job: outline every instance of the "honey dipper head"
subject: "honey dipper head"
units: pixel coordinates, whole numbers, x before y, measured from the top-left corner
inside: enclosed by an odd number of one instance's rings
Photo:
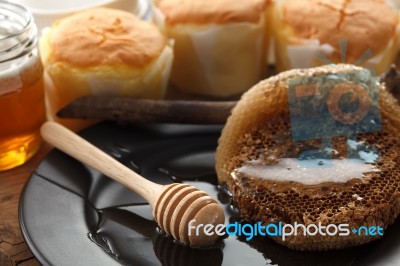
[[[225,218],[224,211],[217,201],[204,192],[188,184],[178,184],[174,183],[165,187],[158,199],[153,210],[153,214],[158,224],[165,232],[181,242],[195,246],[202,246],[212,244],[218,239],[219,235],[213,231],[206,235],[203,226],[210,224],[214,228],[220,224],[224,224]],[[191,228],[199,228],[202,230],[189,230],[189,223]]]

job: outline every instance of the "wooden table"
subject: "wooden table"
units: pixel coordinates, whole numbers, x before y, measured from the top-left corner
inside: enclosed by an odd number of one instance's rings
[[[21,234],[18,219],[18,205],[21,192],[30,175],[51,148],[48,144],[44,144],[36,155],[28,162],[22,166],[4,172],[0,172],[0,265],[5,266],[14,265],[25,266],[40,265],[28,248]]]

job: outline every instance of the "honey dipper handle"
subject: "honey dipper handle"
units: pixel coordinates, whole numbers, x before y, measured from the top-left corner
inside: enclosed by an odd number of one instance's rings
[[[162,186],[154,183],[142,177],[116,160],[73,132],[61,125],[54,122],[46,122],[41,128],[41,136],[50,144],[74,158],[88,165],[116,181],[129,188],[137,193],[153,206],[157,200],[158,194],[161,190]]]

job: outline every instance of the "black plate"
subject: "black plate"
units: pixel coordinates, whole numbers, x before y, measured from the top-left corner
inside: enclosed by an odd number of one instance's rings
[[[206,249],[196,249],[183,246],[160,233],[151,217],[151,209],[138,195],[55,149],[49,154],[32,175],[21,196],[19,212],[22,232],[30,248],[38,260],[44,265],[181,265],[233,266],[277,264],[281,265],[400,265],[400,223],[396,222],[386,233],[383,239],[361,247],[329,252],[304,252],[290,250],[266,238],[256,238],[249,242],[239,238],[229,237]],[[217,127],[168,125],[140,127],[123,127],[110,123],[103,123],[85,130],[81,135],[123,163],[147,178],[156,182],[166,184],[174,181],[191,183],[217,198],[224,205],[229,221],[238,220],[230,205],[230,199],[227,193],[217,187],[214,169],[214,154],[221,128]]]

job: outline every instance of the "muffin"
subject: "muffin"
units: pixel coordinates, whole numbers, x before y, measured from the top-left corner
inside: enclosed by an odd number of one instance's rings
[[[172,84],[181,91],[201,95],[217,97],[226,97],[242,93],[257,82],[263,77],[265,66],[265,56],[267,37],[267,31],[266,0],[235,1],[231,0],[199,1],[194,0],[160,0],[155,2],[156,9],[155,13],[156,21],[168,37],[175,40],[174,49],[174,62],[171,77]]]
[[[305,68],[332,63],[348,63],[360,65],[371,69],[380,74],[387,70],[390,65],[395,59],[398,51],[399,43],[398,11],[390,2],[377,0],[343,0],[337,1],[315,0],[283,0],[276,3],[274,18],[274,35],[276,55],[276,62],[278,71],[282,71],[297,68]]]
[[[128,12],[106,8],[96,8],[71,15],[55,22],[50,29],[45,31],[40,41],[40,50],[44,67],[46,72],[46,96],[49,118],[70,127],[79,128],[83,123],[68,119],[60,119],[55,116],[57,111],[78,97],[90,95],[111,95],[141,98],[160,99],[164,97],[173,59],[173,51],[168,41],[155,25],[141,20]]]
[[[400,111],[400,107],[395,99],[379,81],[364,68],[341,64],[301,70],[297,69],[284,72],[261,82],[245,93],[233,110],[222,132],[216,154],[216,169],[220,184],[226,183],[242,218],[253,225],[260,222],[265,226],[271,224],[317,226],[340,226],[347,223],[347,233],[343,235],[335,234],[329,235],[325,232],[304,235],[304,229],[300,228],[297,234],[286,237],[272,236],[279,243],[294,249],[303,250],[318,250],[339,249],[364,244],[383,236],[379,234],[356,234],[351,230],[374,226],[383,232],[394,222],[400,211],[400,166],[399,162],[400,128],[400,119],[397,115]],[[330,108],[335,99],[345,101],[338,105],[342,109],[347,97],[336,97],[337,88],[344,89],[356,96],[358,102],[368,107],[368,114],[358,117],[358,108],[350,113],[341,114],[334,108]],[[310,125],[303,119],[296,123],[300,113],[307,114],[306,119],[316,120]],[[353,97],[349,101],[350,109],[354,100]],[[294,88],[289,84],[298,84]],[[318,83],[318,87],[310,86]],[[359,123],[352,119],[357,118]]]

